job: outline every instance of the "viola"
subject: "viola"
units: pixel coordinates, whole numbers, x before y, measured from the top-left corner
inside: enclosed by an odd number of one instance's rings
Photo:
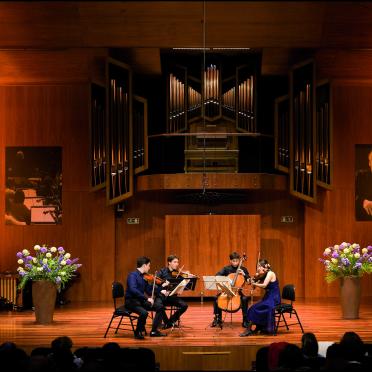
[[[154,280],[155,278],[155,283],[156,285],[160,285],[164,283],[167,280],[163,279],[162,279],[153,274],[145,273],[143,276],[144,280],[145,280],[150,284],[154,284]]]

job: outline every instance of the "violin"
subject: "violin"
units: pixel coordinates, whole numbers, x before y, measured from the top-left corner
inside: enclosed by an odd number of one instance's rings
[[[259,283],[263,283],[267,275],[267,272],[261,273],[256,272],[254,276],[250,278],[250,284]]]
[[[145,273],[143,276],[144,280],[146,280],[149,284],[153,284],[160,285],[162,284],[167,280],[163,279],[162,279],[153,274]],[[155,283],[154,281],[155,278]]]
[[[197,276],[188,272],[180,271],[172,271],[172,277],[176,278],[180,277],[185,278],[196,278]]]

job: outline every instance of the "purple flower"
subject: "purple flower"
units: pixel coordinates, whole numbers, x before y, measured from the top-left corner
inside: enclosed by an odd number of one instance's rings
[[[82,266],[82,264],[77,264],[76,267],[78,268]]]
[[[33,257],[32,256],[28,256],[24,258],[26,259],[25,260],[28,262],[33,260]]]
[[[64,258],[65,257],[61,256],[58,258],[58,263],[60,263]]]
[[[43,247],[40,249],[40,252],[44,254],[45,253],[48,251],[47,248]]]
[[[59,247],[58,248],[58,252],[61,252],[59,253],[64,252],[64,248],[61,246]]]
[[[362,265],[362,263],[358,262],[354,265],[354,269],[360,269]]]
[[[24,265],[26,266],[25,267],[29,269],[32,269],[32,265],[28,263]]]
[[[76,259],[71,260],[71,264],[76,264],[74,263],[78,262],[79,258],[74,258]]]
[[[61,277],[59,276],[56,277],[56,282],[57,284],[61,283]]]
[[[350,265],[350,261],[346,258],[342,258],[341,260],[344,266],[349,266]]]
[[[19,258],[22,258],[23,256],[22,252],[17,252],[16,256]]]
[[[339,255],[336,250],[334,253],[333,251],[332,257],[334,258],[338,258],[339,256]]]
[[[66,261],[66,265],[71,265],[72,262],[71,259],[67,259]]]
[[[26,276],[26,272],[25,271],[21,271],[20,270],[19,275],[23,277],[25,274]]]

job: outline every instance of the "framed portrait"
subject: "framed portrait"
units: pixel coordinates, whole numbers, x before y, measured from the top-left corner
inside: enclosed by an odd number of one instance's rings
[[[62,147],[6,147],[5,176],[5,223],[9,225],[54,224],[62,224]]]
[[[358,144],[355,147],[355,215],[357,221],[372,221],[372,145]]]

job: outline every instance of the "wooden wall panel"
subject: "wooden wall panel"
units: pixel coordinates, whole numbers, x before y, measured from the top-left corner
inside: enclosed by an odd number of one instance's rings
[[[260,247],[260,234],[261,228],[260,215],[165,215],[165,254],[166,258],[170,254],[176,254],[180,256],[181,265],[185,265],[184,270],[188,270],[200,277],[194,292],[185,291],[184,295],[194,297],[199,296],[202,291],[207,296],[214,295],[216,291],[204,291],[204,286],[202,278],[205,275],[213,275],[223,267],[229,263],[229,255],[232,251],[236,251],[241,254],[246,252],[247,260],[244,264],[252,276],[255,272],[257,259]]]
[[[114,247],[115,241],[114,214],[111,208],[107,208],[104,193],[89,193],[88,138],[88,110],[89,90],[87,84],[73,85],[48,85],[0,86],[0,192],[0,216],[4,216],[4,174],[5,146],[63,146],[63,225],[33,226],[5,226],[3,218],[0,224],[0,271],[17,269],[15,253],[22,248],[32,248],[35,243],[62,245],[75,257],[80,257],[82,265],[80,281],[74,285],[68,293],[69,297],[75,300],[107,300],[111,298],[110,288],[114,275]]]
[[[278,275],[281,284],[292,283],[296,285],[298,295],[302,297],[304,292],[303,279],[303,207],[301,203],[284,193],[274,193],[249,191],[245,202],[230,204],[222,204],[215,206],[210,206],[202,204],[182,204],[176,201],[175,193],[169,192],[165,193],[155,192],[138,193],[131,199],[127,200],[126,209],[121,219],[117,220],[117,263],[116,278],[125,282],[127,273],[135,269],[135,261],[138,256],[145,254],[151,257],[153,270],[165,266],[166,260],[165,215],[207,215],[211,213],[218,215],[261,215],[261,257],[269,259]],[[280,215],[292,215],[295,223],[285,224],[280,222]],[[140,217],[140,225],[128,225],[125,220],[129,217]],[[187,266],[188,262],[182,257],[182,262]],[[174,252],[178,254],[176,246]]]
[[[355,190],[354,186],[355,168],[355,144],[372,144],[372,130],[371,123],[372,109],[371,105],[372,97],[372,85],[366,86],[335,84],[333,89],[334,129],[334,186],[332,191],[327,192],[323,191],[319,206],[306,206],[305,211],[305,293],[306,297],[338,297],[339,282],[329,285],[324,281],[324,270],[322,265],[318,260],[326,246],[346,241],[360,243],[361,245],[372,244],[372,226],[370,222],[355,222],[354,200]],[[372,276],[367,276],[363,281],[363,287],[362,295],[369,297],[372,293]]]

